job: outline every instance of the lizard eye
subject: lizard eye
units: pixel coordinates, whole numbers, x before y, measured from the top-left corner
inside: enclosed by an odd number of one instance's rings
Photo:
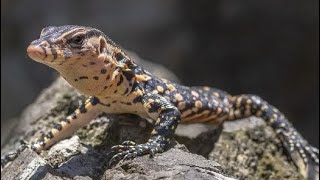
[[[78,47],[82,46],[85,36],[83,35],[76,35],[78,36],[73,36],[75,37],[71,38],[69,44],[73,47]]]

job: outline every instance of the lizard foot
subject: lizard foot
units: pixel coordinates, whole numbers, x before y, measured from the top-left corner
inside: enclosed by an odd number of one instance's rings
[[[111,150],[116,153],[111,159],[109,163],[109,165],[111,165],[121,160],[125,160],[132,159],[138,156],[142,156],[148,154],[152,157],[157,153],[165,151],[165,147],[168,143],[160,136],[156,138],[151,138],[147,143],[143,144],[137,144],[134,142],[130,141],[126,141],[121,144],[122,145],[117,145],[112,147]]]

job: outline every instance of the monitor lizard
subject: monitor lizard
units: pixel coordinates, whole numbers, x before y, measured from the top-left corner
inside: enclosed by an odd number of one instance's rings
[[[71,136],[77,130],[87,124],[102,112],[109,113],[129,113],[138,115],[144,118],[151,119],[154,124],[154,128],[148,141],[141,145],[131,141],[126,141],[121,144],[111,148],[115,153],[110,162],[116,162],[123,159],[127,159],[148,154],[153,154],[164,152],[167,148],[179,123],[193,123],[220,124],[226,121],[237,120],[245,117],[254,116],[261,118],[273,129],[281,141],[289,156],[293,160],[301,174],[308,179],[308,169],[309,165],[319,166],[319,151],[305,140],[279,110],[258,96],[250,94],[231,95],[221,90],[204,86],[200,87],[187,87],[155,76],[139,66],[118,46],[101,31],[95,28],[71,25],[51,26],[44,28],[41,32],[40,38],[32,42],[26,50],[29,57],[58,71],[65,80],[82,94],[88,96],[86,102],[65,119],[55,125],[53,129],[33,144],[28,146],[23,146],[15,153],[6,156],[2,161],[2,165],[15,158],[23,148],[28,147],[39,153],[61,140]]]

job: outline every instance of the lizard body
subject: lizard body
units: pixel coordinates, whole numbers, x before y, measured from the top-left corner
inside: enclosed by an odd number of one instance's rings
[[[124,51],[120,48],[98,29],[80,26],[67,25],[56,27],[52,26],[43,29],[39,39],[32,42],[27,49],[28,56],[36,61],[49,66],[58,71],[65,80],[83,94],[89,96],[88,100],[72,114],[62,121],[55,125],[53,129],[30,147],[37,152],[46,149],[57,142],[72,135],[77,130],[85,125],[101,113],[131,113],[150,119],[155,126],[148,141],[144,144],[139,144],[129,141],[112,148],[117,154],[112,158],[111,162],[143,155],[159,153],[165,151],[179,123],[195,123],[220,124],[227,120],[234,120],[251,116],[256,116],[264,119],[267,124],[273,128],[294,161],[300,172],[307,178],[307,168],[310,163],[319,165],[318,150],[310,145],[292,126],[281,112],[258,96],[246,94],[233,96],[223,91],[207,87],[186,87],[155,76],[140,67],[127,56]],[[299,158],[292,157],[294,153],[299,153]]]

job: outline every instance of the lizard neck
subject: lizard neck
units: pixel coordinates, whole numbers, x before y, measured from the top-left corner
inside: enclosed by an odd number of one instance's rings
[[[57,69],[61,75],[67,82],[78,90],[82,94],[90,96],[104,97],[109,96],[122,96],[127,94],[131,92],[134,82],[136,82],[136,77],[134,71],[125,64],[114,61],[114,59],[112,56],[105,54],[101,54],[95,59],[87,60],[89,59],[81,59],[76,62],[78,63],[70,64],[65,64],[61,68]]]
[[[127,57],[120,61],[115,61],[112,55],[104,54],[99,55],[97,59],[85,60],[80,60],[75,63],[70,64],[66,64],[61,68],[57,69],[61,75],[68,83],[74,87],[82,94],[90,96],[105,97],[116,97],[128,95],[132,90],[135,84],[141,82],[147,81],[151,79],[151,78],[141,67],[137,65]]]

